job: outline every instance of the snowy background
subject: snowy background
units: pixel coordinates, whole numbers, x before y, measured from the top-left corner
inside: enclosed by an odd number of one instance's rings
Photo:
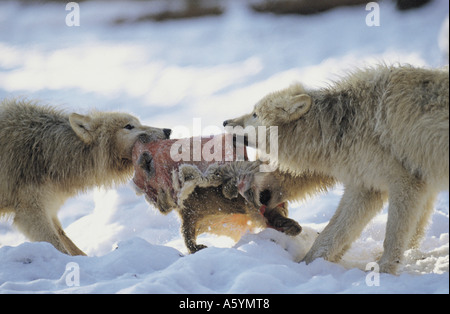
[[[125,1],[80,2],[80,27],[66,27],[65,3],[25,4],[14,1],[0,1],[0,97],[25,97],[82,113],[91,109],[127,111],[138,116],[147,125],[176,129],[181,126],[197,136],[199,128],[193,126],[193,118],[201,118],[201,130],[206,135],[221,129],[222,121],[251,110],[254,103],[267,93],[298,81],[310,86],[320,87],[355,67],[384,62],[389,64],[400,63],[436,67],[448,64],[448,29],[442,28],[449,11],[448,0],[435,0],[420,9],[399,12],[391,1],[380,2],[380,27],[368,27],[365,22],[367,13],[364,6],[341,8],[309,16],[260,14],[251,11],[244,0],[220,1],[225,13],[219,16],[157,22],[129,22],[146,10],[158,10],[157,3]],[[198,242],[207,244],[209,248],[188,256],[180,231],[180,221],[175,213],[164,216],[151,207],[127,185],[108,190],[97,189],[68,201],[58,214],[68,235],[89,257],[72,257],[62,254],[46,243],[31,243],[11,226],[12,218],[0,220],[0,293],[32,292],[95,293],[449,293],[449,195],[447,190],[439,195],[428,231],[420,249],[407,251],[399,276],[380,274],[378,287],[366,284],[366,265],[381,256],[387,214],[385,209],[370,223],[339,264],[318,260],[307,266],[294,261],[304,254],[313,240],[315,232],[323,229],[335,211],[342,193],[342,186],[301,203],[290,203],[290,215],[306,229],[299,237],[293,238],[269,229],[256,234],[246,234],[237,244],[227,237],[201,236]],[[73,264],[80,270],[80,282],[72,284]]]

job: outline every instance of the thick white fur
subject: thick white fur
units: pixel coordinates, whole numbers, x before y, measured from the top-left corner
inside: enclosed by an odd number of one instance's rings
[[[395,273],[405,250],[419,244],[432,211],[437,192],[449,187],[449,69],[424,69],[407,66],[380,66],[353,72],[341,81],[319,90],[308,90],[298,83],[284,90],[270,94],[257,103],[252,113],[224,122],[231,126],[278,126],[279,141],[278,164],[280,170],[296,175],[311,171],[335,178],[344,184],[345,192],[335,213],[328,225],[319,236],[304,259],[308,264],[317,258],[324,258],[330,261],[338,261],[369,222],[381,208],[385,200],[389,201],[388,217],[383,255],[379,261],[381,272]]]

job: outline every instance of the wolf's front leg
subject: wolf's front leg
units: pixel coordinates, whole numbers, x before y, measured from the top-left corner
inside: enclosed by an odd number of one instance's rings
[[[303,260],[308,264],[318,258],[323,258],[328,261],[337,262],[349,248],[351,244],[361,233],[363,229],[382,207],[383,203],[383,198],[382,193],[374,190],[355,186],[346,186],[344,194],[336,211],[329,223],[319,235],[308,253]]]
[[[434,200],[434,194],[429,191],[424,183],[411,176],[408,180],[404,178],[396,184],[392,184],[389,194],[389,199],[388,218],[386,228],[386,234],[384,242],[384,251],[379,263],[381,272],[395,274],[402,259],[403,255],[409,244],[417,241],[423,230],[419,230],[424,223],[421,218],[427,219],[429,214],[424,207],[431,205],[429,199]]]

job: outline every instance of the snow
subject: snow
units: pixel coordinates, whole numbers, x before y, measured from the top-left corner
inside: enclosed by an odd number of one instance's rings
[[[419,66],[442,66],[448,64],[448,33],[442,25],[448,22],[448,1],[436,0],[418,10],[398,12],[390,1],[380,2],[380,27],[367,27],[365,7],[340,8],[314,16],[281,16],[251,13],[241,0],[222,1],[227,11],[221,16],[178,21],[113,24],[114,19],[139,16],[143,3],[130,1],[80,2],[80,27],[65,26],[65,4],[24,5],[14,1],[0,1],[0,97],[25,97],[60,106],[71,111],[86,112],[93,108],[101,110],[119,110],[133,113],[148,125],[184,130],[186,136],[221,132],[223,120],[247,112],[257,100],[269,92],[299,80],[309,86],[323,86],[356,67],[380,63],[409,63]],[[449,293],[449,195],[447,190],[439,194],[427,233],[420,249],[407,251],[398,276],[376,273],[372,263],[381,256],[387,215],[386,208],[371,222],[339,263],[332,263],[319,259],[309,265],[298,262],[333,215],[343,191],[341,185],[326,194],[290,205],[290,216],[305,228],[295,239],[271,229],[255,234],[246,234],[236,243],[226,237],[201,235],[198,241],[210,247],[188,256],[180,231],[180,221],[174,212],[164,217],[135,193],[129,184],[108,190],[96,189],[68,201],[58,214],[68,235],[89,256],[73,257],[62,254],[47,243],[31,243],[11,225],[11,216],[0,221],[0,293],[357,293]]]

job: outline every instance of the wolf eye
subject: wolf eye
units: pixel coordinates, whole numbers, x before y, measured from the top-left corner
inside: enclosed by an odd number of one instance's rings
[[[127,124],[124,128],[124,129],[131,130],[135,128],[133,125],[129,124]]]
[[[253,118],[257,118],[257,114],[255,113],[253,113]]]

